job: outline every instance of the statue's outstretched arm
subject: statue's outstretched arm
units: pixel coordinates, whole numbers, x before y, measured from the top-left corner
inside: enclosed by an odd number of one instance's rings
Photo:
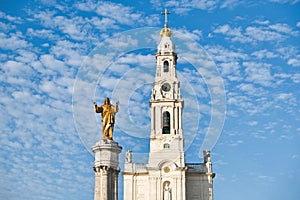
[[[94,102],[94,108],[96,113],[101,113],[102,111],[103,110],[101,106],[99,107],[98,107],[96,102]]]

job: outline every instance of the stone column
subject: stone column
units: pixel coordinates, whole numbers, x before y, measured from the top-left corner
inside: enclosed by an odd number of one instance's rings
[[[176,134],[178,134],[178,107],[174,107],[174,118],[175,126]]]
[[[178,121],[179,124],[179,130],[181,134],[182,132],[182,107],[179,107],[178,116],[179,121],[178,119],[179,123]]]
[[[156,126],[155,124],[156,127],[156,130],[159,130],[159,132],[162,132],[162,107],[160,106],[158,107],[157,108],[158,111],[156,112],[157,116],[155,119]]]
[[[114,182],[114,199],[117,200],[118,200],[118,173],[120,172],[114,172],[113,180]]]
[[[101,176],[101,184],[102,182],[101,186],[100,191],[101,189],[101,195],[100,199],[108,199],[109,190],[108,185],[108,167],[104,166],[103,166],[101,170],[102,171]],[[99,199],[94,199],[97,200]]]
[[[155,106],[151,105],[151,109],[150,107],[151,111],[151,137],[155,135],[155,130],[156,132],[155,127]]]
[[[101,189],[100,191],[101,185],[101,171],[100,167],[94,167],[95,177],[95,187],[94,196],[94,200],[100,199],[101,195]]]
[[[118,175],[120,171],[119,162],[119,155],[123,148],[119,146],[117,142],[111,141],[113,140],[102,139],[91,148],[95,155],[94,169],[95,175],[95,185],[94,200],[118,200]]]

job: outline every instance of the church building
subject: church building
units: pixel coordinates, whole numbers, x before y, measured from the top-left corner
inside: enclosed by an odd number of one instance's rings
[[[184,100],[181,95],[180,88],[180,83],[176,75],[177,56],[174,45],[171,39],[172,32],[167,23],[167,11],[165,11],[165,22],[164,27],[160,32],[161,38],[156,55],[156,73],[150,101],[151,121],[151,129],[149,134],[150,146],[149,157],[147,163],[134,163],[132,160],[132,151],[126,151],[126,159],[122,173],[124,184],[124,200],[213,200],[213,179],[215,175],[212,170],[212,165],[209,151],[204,151],[204,161],[197,163],[185,163],[184,140],[184,132],[182,129],[182,116],[184,105]],[[92,147],[95,157],[94,171],[95,173],[95,200],[118,200],[118,175],[120,171],[119,162],[119,155],[122,150],[118,143],[108,138],[103,138]]]
[[[204,151],[204,163],[195,163],[191,164],[185,163],[184,140],[184,134],[182,128],[182,114],[184,106],[184,101],[181,95],[180,88],[180,83],[177,77],[176,73],[177,55],[175,51],[175,46],[172,42],[171,38],[172,32],[165,19],[164,27],[160,32],[161,38],[156,55],[156,74],[153,86],[150,103],[151,117],[150,147],[148,163],[132,163],[131,152],[127,152],[127,157],[123,172],[124,186],[124,200],[213,200],[213,179],[215,175],[212,170],[209,151]]]

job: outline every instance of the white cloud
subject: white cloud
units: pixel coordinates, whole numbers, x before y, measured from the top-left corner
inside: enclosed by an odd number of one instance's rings
[[[249,62],[244,62],[243,65],[244,66],[246,67],[245,71],[246,75],[246,81],[251,82],[262,85],[263,86],[271,86],[273,81],[273,78],[271,74],[270,68],[270,64],[263,63]]]
[[[277,32],[273,31],[260,27],[256,27],[250,26],[251,27],[247,27],[245,31],[245,34],[254,39],[260,41],[266,41],[279,40],[283,40],[284,38],[285,37]]]
[[[87,36],[88,30],[92,27],[89,27],[89,24],[85,24],[86,20],[85,20],[81,17],[68,18],[64,16],[54,16],[56,17],[52,18],[52,23],[56,26],[58,26],[60,30],[64,33],[69,35],[72,38],[76,40],[83,40],[87,38]]]
[[[53,19],[57,12],[56,13],[53,9],[52,11],[41,11],[37,13],[35,13],[33,14],[33,18],[36,19],[40,20],[40,24],[46,27],[53,28],[55,27],[55,24],[53,23]]]
[[[231,81],[240,81],[241,79],[240,66],[238,62],[230,62],[226,63],[220,63],[219,65],[221,68],[221,72],[223,77],[229,79]]]
[[[231,27],[227,24],[220,26],[216,29],[215,28],[214,32],[217,33],[227,34],[231,28],[229,28]]]
[[[33,15],[34,19],[38,21],[43,26],[48,29],[57,31],[57,29],[61,31],[65,37],[69,37],[74,40],[81,41],[90,41],[94,42],[98,40],[97,35],[96,37],[96,32],[93,28],[93,26],[97,25],[95,19],[91,19],[80,16],[73,16],[59,15],[57,11],[51,11],[45,10],[47,11],[40,11]],[[28,29],[30,34],[38,35],[42,32],[46,32],[50,40],[54,37],[58,37],[52,35],[46,30],[34,30]],[[116,27],[111,24],[101,30],[114,28]]]
[[[247,123],[251,126],[257,126],[258,122],[259,121],[250,121]]]
[[[32,46],[32,45],[22,38],[24,38],[24,37],[21,33],[17,32],[19,33],[12,33],[8,35],[4,34],[5,33],[0,33],[0,48],[7,50],[14,50],[18,49],[25,48]]]
[[[287,60],[288,59],[298,54],[298,50],[297,47],[293,46],[285,46],[287,47],[278,48],[277,50],[281,55],[283,58]]]
[[[189,31],[185,29],[176,29],[174,30],[178,31],[186,37],[187,37],[193,40],[198,41],[201,39],[202,39],[202,31],[197,29],[192,31]]]
[[[53,56],[54,55],[46,54],[44,56],[43,54],[40,58],[41,63],[43,64],[45,68],[49,73],[54,75],[63,74],[65,70],[65,63],[63,61],[55,59]]]
[[[245,61],[249,59],[249,56],[239,50],[235,51],[228,49],[223,48],[225,47],[219,46],[205,46],[205,48],[211,56],[214,61],[216,62],[218,67],[219,67],[222,74],[222,77],[231,81],[240,81],[242,76],[241,71],[240,63]]]
[[[124,5],[110,2],[99,2],[96,7],[95,10],[98,15],[102,16],[109,17],[115,20],[119,23],[127,25],[132,25],[136,22],[140,20],[142,15],[139,13],[134,13],[132,8],[123,6]]]
[[[237,141],[232,140],[228,142],[230,143],[227,145],[234,147],[235,147],[244,143],[244,141],[242,140],[235,140]]]
[[[117,38],[119,39],[111,38],[106,39],[107,44],[99,44],[102,45],[109,45],[109,48],[112,49],[124,49],[130,47],[134,48],[135,47],[138,45],[138,40],[133,37],[135,36],[130,34],[126,35],[124,34]]]
[[[282,58],[286,60],[288,65],[290,65],[296,67],[300,66],[300,56],[298,48],[294,46],[289,46],[285,47],[279,48],[277,50]]]
[[[183,68],[178,74],[179,80],[181,80],[181,85],[182,89],[181,90],[189,95],[195,95],[195,94],[197,90],[197,95],[201,98],[208,98],[209,96],[208,92],[205,88],[205,83],[203,79],[202,78],[200,79],[198,72],[195,70],[187,68]],[[192,87],[191,89],[191,85],[193,85]]]
[[[0,18],[7,20],[11,22],[18,23],[18,24],[22,22],[23,21],[21,17],[17,17],[9,15],[1,11],[0,12]]]
[[[242,83],[237,86],[240,90],[241,91],[246,94],[253,97],[262,96],[266,95],[265,94],[265,91],[261,88],[260,87],[256,87],[252,84],[251,84]]]
[[[273,103],[268,100],[267,95],[266,97],[267,93],[266,91],[262,96],[255,96],[255,98],[249,95],[244,95],[238,92],[228,92],[227,95],[227,102],[231,109],[228,110],[232,110],[236,111],[231,114],[236,117],[238,117],[236,115],[238,111],[243,111],[241,112],[246,113],[251,116],[251,115],[255,115],[259,114],[264,113],[273,106]]]
[[[268,20],[254,20],[253,23],[262,25],[266,25],[270,24],[270,21]]]
[[[276,24],[270,25],[269,28],[275,30],[275,31],[283,33],[289,35],[297,36],[300,33],[296,31],[292,31],[294,30],[286,24],[278,23]]]
[[[47,73],[47,70],[41,72],[37,66],[37,54],[23,49],[17,51],[19,55],[14,55],[15,60],[9,60],[3,63],[1,69],[7,74],[5,83],[5,87],[0,88],[4,95],[0,100],[0,109],[6,113],[5,121],[3,120],[0,124],[1,130],[6,130],[11,134],[1,134],[1,141],[5,143],[2,148],[1,158],[5,158],[9,162],[1,168],[2,177],[7,183],[3,188],[7,190],[6,195],[17,198],[31,198],[58,199],[65,190],[56,188],[62,188],[66,185],[72,185],[67,189],[76,193],[76,188],[80,187],[79,183],[83,180],[88,184],[92,184],[91,180],[79,174],[70,179],[66,178],[57,177],[53,179],[57,174],[73,174],[73,170],[87,174],[82,167],[89,168],[89,161],[84,157],[80,157],[80,152],[82,152],[82,147],[78,138],[76,138],[75,131],[72,120],[71,107],[70,101],[71,97],[71,90],[65,87],[67,85],[73,85],[73,79],[64,78],[48,81],[48,87],[46,81],[51,78],[51,73]],[[57,62],[51,56],[47,55],[44,60],[48,67],[52,61]],[[78,163],[80,167],[68,165],[74,157],[78,158]],[[18,173],[24,174],[19,177],[17,184],[14,180]],[[43,192],[44,187],[57,192],[53,193],[48,191]],[[11,187],[18,188],[12,193],[8,192]],[[58,63],[60,68],[65,66]],[[39,90],[44,87],[46,90]],[[21,149],[22,153],[15,153],[20,151]],[[47,168],[47,172],[42,169]],[[56,100],[50,97],[56,97]],[[60,168],[56,168],[59,164]],[[22,197],[18,195],[22,193]],[[56,71],[57,69],[51,68]]]
[[[11,76],[6,78],[15,77],[20,77],[29,76],[33,75],[34,72],[32,68],[26,64],[22,63],[23,62],[18,62],[11,60],[8,61],[2,64],[1,68],[5,73],[10,75]]]
[[[271,181],[271,183],[275,182],[275,178],[271,176],[262,175],[258,175],[256,178],[257,180],[265,183],[270,184]]]
[[[86,45],[87,44],[73,43],[67,40],[59,40],[55,45],[50,48],[50,52],[58,59],[58,58],[67,65],[69,65],[77,68],[81,65],[82,61],[85,59],[86,51],[87,48]]]
[[[251,54],[252,55],[253,55],[259,59],[263,59],[265,58],[269,59],[278,57],[278,55],[277,55],[273,52],[270,51],[266,49],[264,49],[262,50],[256,51]]]
[[[182,0],[178,1],[174,0],[169,0],[165,2],[162,3],[161,1],[153,0],[149,1],[158,9],[161,9],[165,7],[169,8],[172,12],[174,12],[178,14],[183,14],[193,9],[208,10],[212,10],[218,7],[218,1],[214,0]]]
[[[294,94],[292,93],[280,93],[276,95],[276,100],[278,100],[282,102],[285,106],[297,106],[297,100]]]
[[[270,2],[283,4],[288,3],[293,5],[294,4],[298,3],[300,1],[298,0],[269,0]]]
[[[0,27],[3,32],[8,32],[14,29],[16,29],[16,26],[11,24],[0,22]]]
[[[28,28],[26,32],[26,36],[31,37],[47,38],[51,40],[58,40],[59,38],[59,36],[54,34],[55,33],[51,30],[47,29],[36,30],[32,28]]]
[[[37,60],[37,54],[34,52],[28,50],[20,49],[21,50],[17,50],[17,53],[20,54],[16,56],[15,59],[15,60],[19,62],[26,63],[28,64],[29,62],[30,64],[34,61]]]
[[[127,54],[126,56],[122,57],[118,60],[118,63],[116,63],[116,67],[120,64],[129,64],[139,65],[144,67],[149,68],[153,67],[153,63],[155,62],[155,57],[151,54],[144,55],[140,54]]]
[[[134,7],[124,6],[123,4],[106,1],[96,2],[89,0],[83,3],[79,3],[75,4],[75,7],[80,10],[85,11],[94,12],[98,15],[102,17],[101,21],[98,17],[93,17],[92,20],[93,24],[97,26],[101,30],[105,30],[113,28],[118,28],[119,24],[128,25],[135,25],[140,24],[144,25],[146,24],[151,25],[155,25],[159,23],[159,18],[155,15],[149,16],[145,16],[140,12],[135,11]]]
[[[291,78],[293,81],[293,82],[298,84],[299,82],[300,84],[300,75],[298,72],[297,74],[293,74]]]
[[[227,39],[230,39],[234,41],[237,41],[243,43],[250,42],[254,41],[252,39],[244,35],[243,35],[241,27],[233,28],[232,28],[227,24],[220,26],[215,29],[214,32],[215,33],[220,33],[227,36],[226,40]]]
[[[275,24],[270,24],[269,21],[258,21],[256,20],[252,22],[260,25],[258,26],[249,26],[244,28],[240,27],[232,27],[228,24],[222,25],[217,27],[214,31],[214,33],[218,33],[227,36],[226,39],[229,39],[233,41],[237,41],[243,43],[262,41],[282,41],[292,36],[296,36],[299,35],[299,31],[294,31],[291,27],[286,24],[279,23]]]
[[[227,8],[232,9],[241,3],[241,1],[237,0],[228,0],[224,1],[221,5],[220,8]]]
[[[101,18],[101,19],[98,17],[92,17],[90,21],[92,25],[95,25],[93,26],[101,31],[107,31],[109,29],[118,29],[119,27],[120,26],[116,25],[115,21],[113,19],[105,17],[106,18]]]
[[[287,64],[290,65],[297,67],[299,67],[300,65],[300,55],[298,55],[294,58],[292,58],[288,59],[288,60]]]
[[[249,59],[247,54],[244,53],[239,50],[235,51],[228,49],[225,48],[219,45],[217,46],[205,46],[205,49],[209,52],[207,53],[212,54],[213,60],[217,62],[225,62],[223,63],[232,62],[237,62],[247,60]]]
[[[212,0],[194,0],[192,1],[181,1],[181,4],[184,6],[198,9],[205,10],[211,10],[215,8],[216,8],[218,1]]]

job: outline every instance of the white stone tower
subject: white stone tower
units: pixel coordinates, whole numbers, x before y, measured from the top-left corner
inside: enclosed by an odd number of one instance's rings
[[[150,102],[151,118],[150,149],[148,163],[133,163],[131,157],[131,152],[127,153],[123,174],[124,180],[124,200],[191,200],[213,200],[213,179],[215,175],[212,171],[212,166],[210,160],[210,151],[204,151],[204,163],[197,163],[189,164],[185,163],[184,154],[184,140],[182,128],[182,112],[184,104],[180,91],[180,83],[177,78],[176,72],[177,56],[174,45],[171,40],[171,36],[172,32],[167,23],[167,11],[165,11],[165,21],[164,28],[160,31],[161,38],[156,55],[156,73]]]
[[[177,78],[176,69],[177,55],[175,52],[175,47],[170,38],[172,33],[167,24],[166,20],[164,26],[160,33],[161,38],[156,55],[156,75],[153,88],[152,95],[150,102],[151,118],[150,153],[149,154],[148,170],[150,182],[154,189],[150,188],[150,196],[157,196],[157,200],[167,184],[171,188],[170,196],[174,199],[185,199],[185,172],[183,140],[182,129],[182,111],[184,104],[180,91],[180,84]]]

